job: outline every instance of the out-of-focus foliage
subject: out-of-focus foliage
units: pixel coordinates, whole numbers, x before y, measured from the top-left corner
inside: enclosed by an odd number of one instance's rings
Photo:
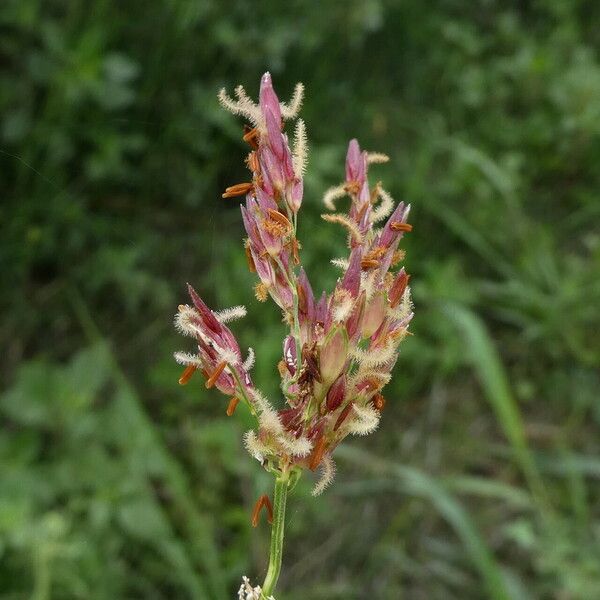
[[[248,509],[272,482],[242,450],[243,411],[226,420],[222,401],[195,380],[180,389],[171,353],[186,344],[172,332],[171,318],[190,280],[215,308],[247,303],[250,315],[235,331],[257,351],[256,382],[275,395],[282,328],[275,308],[255,303],[241,247],[242,226],[236,202],[220,200],[221,189],[244,178],[240,123],[218,109],[216,90],[242,82],[252,91],[267,68],[284,98],[298,79],[308,86],[304,112],[312,148],[299,234],[308,271],[318,289],[335,281],[328,259],[344,254],[344,235],[319,219],[322,190],[341,179],[346,141],[356,135],[364,147],[389,153],[392,162],[376,170],[394,196],[414,204],[406,265],[413,276],[416,318],[391,385],[381,432],[341,450],[337,484],[318,500],[309,499],[307,481],[292,496],[280,599],[521,598],[591,599],[600,590],[600,311],[600,3],[589,1],[492,2],[487,0],[301,2],[4,0],[0,7],[0,294],[3,391],[0,399],[0,599],[230,598],[243,572],[259,580],[265,568],[269,529],[250,530]]]

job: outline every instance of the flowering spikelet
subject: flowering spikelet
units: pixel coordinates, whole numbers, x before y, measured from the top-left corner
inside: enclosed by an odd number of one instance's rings
[[[240,85],[231,97],[224,89],[218,94],[222,107],[247,119],[242,139],[250,147],[246,162],[250,175],[245,182],[226,186],[224,198],[242,198],[241,213],[244,230],[244,251],[249,270],[256,276],[255,296],[260,302],[271,298],[282,312],[288,331],[282,345],[282,356],[277,366],[281,379],[284,406],[273,405],[254,385],[249,374],[254,362],[254,351],[249,349],[244,360],[238,342],[226,324],[247,314],[242,305],[214,313],[190,286],[191,305],[180,305],[174,322],[178,330],[196,341],[197,352],[176,352],[175,359],[184,367],[180,383],[193,382],[196,370],[205,377],[207,387],[214,387],[228,396],[227,415],[247,407],[256,420],[256,428],[244,433],[244,444],[249,453],[275,475],[306,469],[321,473],[312,493],[320,494],[333,479],[335,468],[331,453],[348,434],[365,435],[377,429],[385,403],[381,390],[388,383],[412,317],[410,277],[402,265],[405,253],[399,246],[404,235],[410,234],[413,225],[408,222],[410,204],[396,203],[380,182],[369,185],[369,165],[388,162],[387,155],[362,150],[357,140],[350,140],[346,157],[344,181],[326,191],[323,201],[329,212],[321,216],[325,221],[343,226],[347,236],[348,256],[331,260],[341,273],[331,293],[316,295],[302,266],[301,244],[297,236],[298,214],[302,204],[307,156],[306,126],[300,118],[291,127],[294,143],[289,143],[286,123],[296,118],[302,104],[304,88],[298,83],[289,102],[280,102],[268,72],[261,78],[258,102],[253,100]],[[244,579],[238,598],[248,600],[260,597],[261,591]]]

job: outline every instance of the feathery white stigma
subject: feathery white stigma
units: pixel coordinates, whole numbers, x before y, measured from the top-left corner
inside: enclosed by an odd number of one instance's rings
[[[347,270],[347,269],[349,265],[349,260],[345,258],[335,258],[330,260],[330,263],[336,267],[342,269],[343,271]]]
[[[388,155],[378,152],[367,152],[367,164],[379,164],[388,162],[390,160]]]
[[[295,87],[292,97],[288,103],[284,102],[280,102],[280,106],[282,118],[286,120],[292,119],[296,117],[300,110],[302,105],[304,93],[304,86],[302,83],[298,82]]]
[[[245,317],[247,313],[246,307],[242,305],[238,305],[221,311],[215,312],[214,315],[217,319],[222,324]]]
[[[202,368],[202,362],[199,356],[190,353],[184,352],[179,351],[174,353],[174,357],[177,363],[185,366],[189,365],[193,365],[199,368]]]
[[[377,188],[378,197],[381,199],[381,203],[371,212],[370,219],[372,223],[376,223],[384,219],[390,215],[394,208],[395,203],[394,200],[390,194],[379,185]]]
[[[363,240],[359,229],[355,222],[351,220],[348,216],[344,214],[337,213],[335,214],[322,214],[321,218],[328,222],[335,223],[339,224],[348,229],[349,233],[352,237],[356,243],[361,244]]]
[[[238,100],[233,100],[227,93],[225,88],[221,89],[218,95],[218,99],[223,107],[234,114],[236,114],[247,117],[256,127],[261,123],[262,118],[262,114],[259,106],[252,101],[247,95],[242,85],[240,85],[234,90]]]
[[[353,406],[353,410],[356,416],[349,424],[348,429],[352,433],[358,435],[368,435],[377,429],[379,423],[380,413],[376,409],[369,405],[365,406],[359,406],[355,403]]]
[[[328,210],[335,210],[335,205],[334,201],[345,196],[347,193],[345,189],[344,184],[338,184],[340,185],[329,188],[325,193],[323,197],[323,202]]]
[[[293,150],[292,156],[293,170],[296,177],[301,178],[304,174],[306,170],[308,151],[306,129],[304,121],[302,119],[298,119],[295,126]]]
[[[390,342],[381,348],[369,348],[364,350],[358,347],[355,348],[352,354],[356,361],[365,367],[372,367],[384,365],[394,358],[396,352],[396,348],[392,342]]]
[[[250,371],[254,365],[255,359],[255,354],[253,348],[249,347],[248,350],[248,354],[246,359],[243,364],[243,367],[245,371]]]
[[[297,439],[294,436],[287,433],[284,433],[276,436],[277,440],[290,455],[301,457],[306,457],[310,452],[313,445],[306,437],[301,437]]]
[[[314,496],[318,496],[330,485],[334,478],[336,470],[335,468],[335,464],[330,454],[325,454],[322,459],[320,466],[321,474],[319,480],[314,487],[311,493]]]

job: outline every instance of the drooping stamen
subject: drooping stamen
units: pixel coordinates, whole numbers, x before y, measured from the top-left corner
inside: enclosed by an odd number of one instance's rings
[[[225,361],[222,361],[216,368],[207,381],[205,385],[207,389],[209,389],[214,386],[214,385],[222,373],[225,368],[227,364]]]
[[[225,191],[222,195],[222,198],[229,198],[247,194],[254,187],[252,182],[244,182],[227,187]]]
[[[288,218],[280,212],[276,210],[269,208],[268,211],[269,217],[283,226],[289,231],[290,231],[294,228]]]
[[[309,466],[310,470],[314,471],[320,463],[324,453],[325,447],[325,438],[322,434],[317,441],[311,453],[309,461]]]
[[[395,221],[390,224],[390,228],[394,231],[401,232],[411,232],[413,228],[411,224]]]
[[[384,397],[381,393],[377,393],[371,400],[374,407],[376,409],[381,412],[385,406],[386,401]]]
[[[246,160],[247,165],[250,170],[254,173],[258,173],[259,169],[260,171],[260,166],[256,152],[252,151],[254,152],[250,152]]]
[[[390,289],[389,294],[390,304],[391,308],[395,308],[403,297],[405,291],[411,276],[403,272],[401,272],[396,281],[392,284],[392,288]]]
[[[363,258],[361,261],[361,269],[366,270],[378,267],[380,263],[379,262],[379,261],[373,259]]]
[[[247,240],[244,244],[244,248],[248,266],[250,272],[252,273],[256,272],[256,266],[250,248],[250,242],[251,241]]]
[[[293,238],[291,242],[292,250],[292,254],[294,261],[295,266],[300,264],[300,260],[299,253],[300,245],[297,239]]]
[[[252,148],[257,149],[258,145],[259,132],[257,128],[253,128],[247,125],[244,125],[244,130],[243,141],[249,144]]]
[[[183,372],[178,381],[180,385],[186,385],[189,381],[196,370],[196,366],[192,364],[188,365],[187,365]]]
[[[337,431],[342,424],[344,422],[351,410],[353,405],[353,402],[349,402],[347,406],[343,409],[335,423],[333,430]]]
[[[231,397],[230,401],[226,410],[227,417],[228,416],[232,416],[234,413],[239,403],[239,398],[235,397]]]
[[[260,512],[263,507],[265,507],[267,512],[267,520],[270,525],[273,521],[273,510],[271,502],[269,497],[265,493],[259,497],[259,498],[255,504],[253,509],[251,522],[253,527],[257,527],[259,520]]]

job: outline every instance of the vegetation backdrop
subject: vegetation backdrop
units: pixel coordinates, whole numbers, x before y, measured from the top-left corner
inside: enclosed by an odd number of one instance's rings
[[[243,573],[259,581],[265,570],[269,531],[265,523],[253,531],[249,514],[256,497],[270,490],[271,480],[243,450],[240,436],[249,423],[242,411],[227,419],[224,400],[194,380],[182,389],[172,354],[186,344],[173,330],[172,317],[190,281],[215,308],[246,303],[250,315],[235,328],[242,342],[257,350],[256,382],[274,396],[283,327],[275,307],[255,302],[241,244],[242,226],[237,202],[220,199],[221,190],[244,175],[240,122],[218,108],[216,91],[242,83],[255,94],[261,72],[270,70],[284,99],[300,79],[308,88],[304,109],[311,149],[299,234],[304,244],[303,259],[317,289],[333,284],[336,271],[327,262],[343,251],[343,234],[320,220],[322,191],[341,179],[347,141],[356,135],[365,148],[389,153],[392,162],[375,170],[397,200],[412,202],[414,230],[406,245],[416,307],[412,337],[404,344],[379,433],[340,448],[337,484],[314,501],[307,476],[292,497],[280,599],[593,599],[600,588],[600,168],[600,2],[580,0],[434,0],[340,0],[320,3],[228,0],[3,0],[0,9],[0,348],[0,600],[231,599]]]

